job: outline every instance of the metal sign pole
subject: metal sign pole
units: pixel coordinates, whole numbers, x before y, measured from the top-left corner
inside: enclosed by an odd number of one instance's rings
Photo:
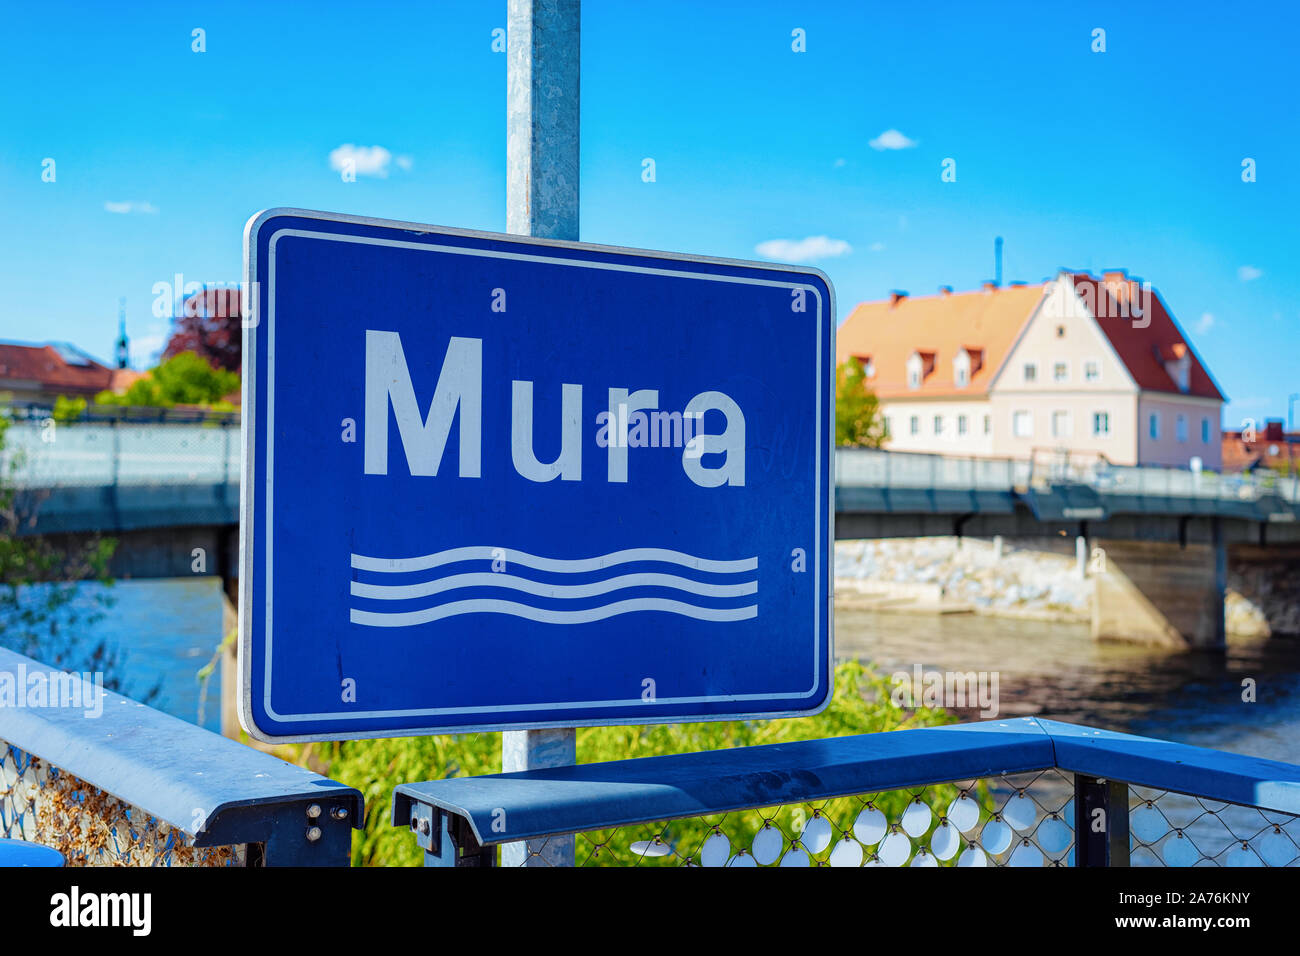
[[[579,237],[579,132],[580,0],[508,0],[507,39],[507,231],[519,235],[576,241]],[[576,732],[574,727],[504,732],[502,736],[503,770],[507,772],[576,764]],[[575,841],[571,835],[541,841],[506,844],[502,847],[502,866],[573,866]]]

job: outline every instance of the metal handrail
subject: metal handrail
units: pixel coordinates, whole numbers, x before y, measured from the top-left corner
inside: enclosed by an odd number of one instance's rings
[[[352,828],[362,825],[363,796],[354,789],[154,709],[15,652],[0,647],[0,683],[23,693],[35,678],[47,687],[70,686],[81,703],[92,694],[101,694],[98,716],[89,716],[84,706],[48,700],[41,706],[20,705],[0,695],[0,739],[185,833],[196,847],[264,844],[264,865],[348,865]]]
[[[1300,766],[1043,719],[1030,717],[770,745],[402,784],[394,790],[392,825],[412,828],[428,853],[428,863],[462,866],[467,858],[483,858],[485,848],[522,840],[789,803],[805,803],[861,793],[873,793],[990,776],[1057,769],[1087,781],[1110,780],[1300,816]]]

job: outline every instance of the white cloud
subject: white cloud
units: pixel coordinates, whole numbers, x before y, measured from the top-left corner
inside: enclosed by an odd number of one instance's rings
[[[916,141],[912,140],[898,130],[892,128],[883,132],[875,138],[869,141],[870,147],[878,151],[885,150],[896,150],[912,148],[918,145]]]
[[[884,242],[880,241],[875,241],[869,247],[870,251],[875,252],[883,251],[886,247]]]
[[[765,258],[791,262],[803,262],[846,255],[852,251],[849,243],[843,240],[829,238],[823,235],[807,237],[803,239],[772,239],[760,243],[754,248],[759,255]]]
[[[158,214],[158,209],[148,202],[132,201],[106,201],[103,208],[108,212],[116,214]]]
[[[1202,314],[1194,327],[1195,334],[1205,334],[1212,328],[1215,322],[1214,316],[1209,311]]]
[[[1238,269],[1237,273],[1240,281],[1246,282],[1255,280],[1259,278],[1263,275],[1263,271],[1253,266],[1245,265]]]
[[[349,169],[358,176],[372,176],[386,179],[393,156],[389,150],[381,146],[357,146],[353,144],[344,144],[331,151],[329,155],[330,167],[339,173]]]
[[[834,168],[840,168],[846,165],[846,159],[842,157],[835,159],[834,164]]]
[[[396,156],[395,161],[396,165],[404,171],[409,171],[413,166],[413,157],[403,154]]]

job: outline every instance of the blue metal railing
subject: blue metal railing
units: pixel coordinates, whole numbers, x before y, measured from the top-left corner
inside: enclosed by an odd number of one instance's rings
[[[632,863],[659,856],[686,863],[709,862],[710,844],[730,846],[724,821],[739,811],[793,804],[805,808],[799,832],[772,837],[777,813],[768,811],[749,848],[713,853],[713,865],[751,865],[802,854],[803,861],[836,864],[836,851],[848,847],[839,860],[926,864],[970,858],[1000,863],[1030,860],[1031,865],[1112,865],[1193,863],[1291,865],[1300,861],[1300,766],[1034,718],[1025,718],[418,783],[400,785],[393,795],[393,824],[411,828],[430,865],[493,865],[500,844],[523,841],[532,847],[557,834],[604,831],[656,822],[630,850]],[[699,845],[676,846],[660,822],[710,816]],[[880,795],[903,790],[906,809],[893,821],[879,813]],[[860,794],[878,795],[850,805],[850,819],[835,819],[837,799]],[[934,801],[924,797],[935,785],[963,782]],[[760,836],[784,851],[761,859]],[[810,836],[808,819],[822,820],[817,837]],[[606,850],[611,842],[603,836],[595,845]],[[1035,786],[1049,795],[1030,797]]]
[[[349,865],[351,832],[363,819],[362,797],[358,791],[99,687],[82,677],[70,675],[0,647],[0,836],[52,844],[70,860],[91,863],[132,863],[201,862],[204,848],[235,848],[238,852],[216,857],[221,861],[258,865]]]

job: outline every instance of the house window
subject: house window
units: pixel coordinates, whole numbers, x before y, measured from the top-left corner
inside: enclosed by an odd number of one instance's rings
[[[1094,412],[1092,418],[1092,432],[1094,436],[1105,436],[1110,434],[1110,417],[1108,412]]]
[[[1202,443],[1207,444],[1210,442],[1210,422],[1208,418],[1202,418],[1201,423],[1201,439]]]
[[[890,416],[883,416],[883,438],[888,439],[892,436],[892,420]]]
[[[908,387],[911,389],[920,389],[924,376],[924,361],[922,357],[919,353],[914,352],[909,358],[906,366]]]
[[[1087,360],[1084,365],[1084,378],[1086,382],[1095,382],[1099,380],[1100,376],[1100,365],[1098,361],[1094,360]]]
[[[968,432],[968,417],[965,415],[959,415],[957,418],[957,431],[959,436],[965,436]]]
[[[971,370],[971,355],[969,350],[962,348],[957,353],[953,360],[953,376],[956,387],[963,388],[969,385]]]
[[[919,435],[920,431],[919,416],[915,415],[911,415],[909,421],[909,431],[911,435]]]
[[[1051,425],[1053,438],[1066,438],[1070,437],[1072,429],[1071,417],[1069,411],[1054,411],[1052,415]]]
[[[1053,367],[1053,380],[1057,383],[1063,383],[1068,382],[1069,375],[1068,370],[1068,364],[1065,362],[1056,362]]]
[[[1188,439],[1188,430],[1185,415],[1179,414],[1176,419],[1176,438],[1178,442],[1185,443]]]
[[[943,432],[943,417],[940,415],[935,415],[933,419],[934,435],[937,436],[942,436]]]
[[[1154,412],[1149,415],[1149,437],[1154,440],[1158,440],[1160,436],[1160,423],[1159,414]]]
[[[1066,334],[1066,328],[1062,325],[1058,325],[1056,328],[1056,337],[1060,338],[1064,338]]]
[[[1033,425],[1032,412],[1022,410],[1013,412],[1013,433],[1015,437],[1020,438],[1032,437],[1033,433]]]
[[[1023,367],[1023,379],[1025,383],[1032,383],[1036,381],[1037,373],[1037,364],[1032,363],[1025,363]]]
[[[991,434],[991,415],[985,414],[983,420],[983,432],[986,436]]]

